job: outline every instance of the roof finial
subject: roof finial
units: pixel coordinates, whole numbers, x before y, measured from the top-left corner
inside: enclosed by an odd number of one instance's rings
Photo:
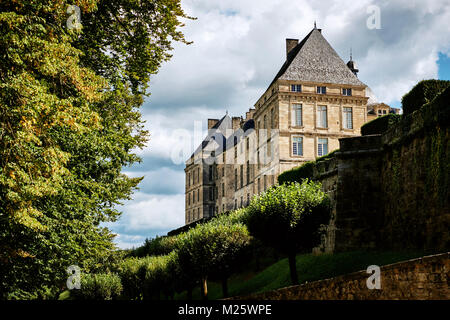
[[[316,24],[316,19],[314,22],[314,29],[317,29]]]
[[[228,115],[228,110],[226,110],[226,115]]]
[[[350,61],[352,61],[352,46],[350,49]]]

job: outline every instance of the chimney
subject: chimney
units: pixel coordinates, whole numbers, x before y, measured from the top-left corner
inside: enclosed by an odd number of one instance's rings
[[[232,117],[232,126],[233,130],[237,130],[240,127],[242,119],[241,117]]]
[[[212,128],[215,124],[217,124],[219,120],[217,119],[208,119],[208,130]]]
[[[298,45],[299,40],[297,39],[286,39],[286,57],[288,57],[290,52]]]

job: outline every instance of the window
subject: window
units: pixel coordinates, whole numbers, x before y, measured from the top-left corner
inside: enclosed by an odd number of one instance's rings
[[[197,201],[199,201],[199,200],[200,196],[199,198],[200,190],[198,190],[197,193]]]
[[[209,180],[212,181],[213,179],[213,167],[211,166],[209,166]]]
[[[318,86],[317,89],[317,93],[320,94],[326,94],[326,87],[324,86]]]
[[[271,112],[271,128],[274,128],[275,127],[275,123],[273,122],[275,122],[274,115],[274,110],[272,107]]]
[[[294,104],[293,107],[292,122],[293,126],[302,126],[302,105],[300,104]]]
[[[197,172],[197,177],[198,181],[197,182],[201,181],[200,180],[200,170],[198,167]]]
[[[249,139],[247,136],[246,141],[246,150],[249,151]]]
[[[210,189],[210,196],[209,200],[212,201],[214,201],[214,190],[212,186]]]
[[[195,191],[194,189],[192,196],[192,202],[195,203]]]
[[[328,139],[326,138],[319,138],[318,141],[318,156],[320,157],[325,155],[328,154]]]
[[[246,181],[247,185],[249,184],[250,180],[250,166],[249,161],[247,161],[246,176]]]
[[[250,203],[250,195],[251,194],[247,193],[247,205],[251,204]]]
[[[263,128],[266,129],[267,129],[267,117],[268,116],[264,115],[263,120]]]
[[[343,125],[345,129],[353,129],[352,114],[352,108],[350,107],[344,107],[343,110]]]
[[[327,107],[325,106],[318,106],[317,113],[317,126],[323,128],[327,128]]]
[[[234,179],[235,185],[235,190],[239,189],[238,188],[238,176],[237,169],[235,169],[235,181]]]
[[[237,199],[235,199],[234,208],[235,209],[237,209]]]
[[[224,177],[224,167],[222,167],[222,177]]]
[[[240,186],[242,189],[243,185],[243,170],[244,168],[243,167],[245,166],[241,165],[240,168]]]
[[[225,206],[226,205],[222,204],[222,212],[225,212]]]
[[[226,184],[222,183],[222,197],[225,197],[225,185]]]
[[[260,192],[260,178],[258,178],[257,185],[257,189],[259,195]]]
[[[303,138],[301,137],[293,137],[292,140],[293,147],[292,151],[293,155],[298,156],[303,156]]]
[[[190,186],[191,179],[191,175],[189,171],[188,176],[188,186]]]
[[[343,88],[343,95],[346,96],[351,96],[352,94],[352,89],[350,88]]]
[[[234,157],[237,158],[237,146],[235,146],[234,149]]]
[[[243,196],[241,196],[240,202],[240,206],[242,209],[243,205]]]
[[[266,191],[267,185],[267,176],[265,175],[263,176],[264,186],[264,191]]]
[[[188,194],[188,205],[192,204],[191,203],[191,194]]]
[[[209,215],[212,216],[214,215],[214,208],[215,207],[211,206],[209,208]]]
[[[383,110],[383,113],[384,115],[388,113],[387,112],[386,110]]]
[[[302,87],[300,87],[302,86],[298,84],[294,85],[296,84],[292,85],[291,86],[291,91],[294,92],[301,92]]]

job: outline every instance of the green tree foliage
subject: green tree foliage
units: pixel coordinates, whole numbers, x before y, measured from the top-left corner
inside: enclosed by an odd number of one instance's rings
[[[97,274],[83,274],[81,277],[81,285],[80,289],[76,289],[72,291],[73,295],[75,299],[86,300],[110,300],[117,299],[121,294],[122,290],[122,286],[120,277],[116,274],[108,273],[101,273]]]
[[[135,249],[131,250],[129,254],[130,256],[139,257],[151,256],[166,255],[168,254],[176,248],[176,237],[172,236],[167,237],[158,237],[151,239],[146,239],[143,245]]]
[[[200,280],[202,295],[203,299],[207,299],[207,280],[209,276],[217,277],[221,276],[224,281],[224,293],[226,296],[226,281],[232,271],[235,267],[235,263],[240,260],[250,242],[250,237],[246,226],[241,223],[222,223],[226,220],[224,218],[221,223],[213,220],[207,223],[198,225],[194,228],[183,234],[179,235],[178,250],[178,263],[181,270],[180,273],[185,273],[192,279],[196,279]]]
[[[100,227],[101,222],[114,222],[120,214],[113,207],[123,199],[128,199],[141,179],[128,177],[121,173],[122,167],[141,160],[131,150],[142,147],[148,138],[138,108],[147,92],[150,75],[156,73],[162,62],[170,58],[170,40],[186,42],[178,28],[183,25],[179,18],[188,18],[181,9],[179,0],[123,0],[119,1],[81,0],[75,1],[51,0],[1,1],[0,6],[0,138],[0,298],[38,298],[61,289],[67,276],[65,269],[72,264],[78,265],[88,272],[113,249],[113,236],[108,229]],[[81,7],[81,29],[68,29],[66,23],[69,16],[67,10],[69,3]]]
[[[320,242],[321,236],[319,231],[320,226],[329,222],[330,214],[329,202],[327,196],[321,189],[320,183],[304,180],[301,184],[297,183],[285,184],[271,188],[264,193],[259,197],[255,197],[247,208],[246,223],[251,234],[262,241],[288,255],[291,274],[291,279],[293,284],[298,284],[298,278],[296,270],[295,259],[296,253],[311,249]]]
[[[406,115],[410,114],[419,109],[425,104],[430,102],[441,92],[450,86],[450,81],[446,80],[439,80],[431,79],[429,80],[423,80],[418,83],[406,94],[402,98],[402,104],[403,114]]]

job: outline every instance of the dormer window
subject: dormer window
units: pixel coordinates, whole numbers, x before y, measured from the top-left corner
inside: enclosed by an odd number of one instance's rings
[[[295,84],[291,85],[291,91],[294,92],[301,92],[302,87],[301,86],[300,84]]]
[[[343,91],[343,95],[346,96],[352,96],[352,89],[350,88],[344,88],[342,89]]]
[[[317,89],[317,93],[320,94],[326,94],[326,87],[324,86],[318,86]]]

